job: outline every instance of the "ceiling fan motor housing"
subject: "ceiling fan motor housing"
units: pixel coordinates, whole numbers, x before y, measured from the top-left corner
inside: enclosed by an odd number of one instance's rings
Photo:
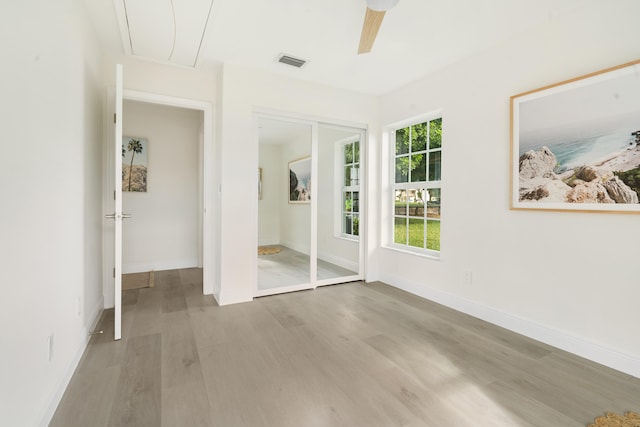
[[[366,0],[368,8],[377,11],[387,11],[394,7],[398,4],[399,0]]]

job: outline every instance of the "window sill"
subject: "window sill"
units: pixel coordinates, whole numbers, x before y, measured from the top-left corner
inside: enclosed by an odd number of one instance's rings
[[[360,237],[355,237],[339,234],[341,235],[334,235],[335,238],[342,240],[358,243],[360,241],[359,238]]]
[[[414,250],[403,246],[395,245],[388,245],[381,246],[385,249],[405,254],[417,256],[423,258],[430,259],[436,261],[440,261],[441,257],[439,252],[427,252],[418,249]]]

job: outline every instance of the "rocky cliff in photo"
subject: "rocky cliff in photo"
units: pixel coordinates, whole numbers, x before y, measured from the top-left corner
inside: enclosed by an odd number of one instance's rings
[[[554,171],[557,166],[556,156],[546,146],[537,151],[530,150],[519,157],[519,201],[541,201],[554,203],[638,203],[638,195],[611,171],[593,166],[583,166],[558,174]]]

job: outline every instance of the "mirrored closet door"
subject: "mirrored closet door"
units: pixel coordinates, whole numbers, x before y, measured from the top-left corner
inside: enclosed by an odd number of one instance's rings
[[[258,295],[263,295],[312,288],[311,267],[311,200],[313,188],[311,179],[312,163],[312,125],[304,122],[289,121],[260,117],[258,121],[259,155],[258,180]]]
[[[344,127],[321,123],[318,127],[318,176],[317,195],[318,199],[317,212],[317,270],[316,285],[332,284],[361,279],[361,242],[360,231],[363,218],[361,214],[362,177],[362,142],[364,138],[364,131],[354,128]]]
[[[364,133],[361,129],[261,115],[257,120],[259,149],[258,182],[258,268],[256,297],[363,279],[363,245],[361,235],[364,220],[361,210],[363,199],[362,165]]]

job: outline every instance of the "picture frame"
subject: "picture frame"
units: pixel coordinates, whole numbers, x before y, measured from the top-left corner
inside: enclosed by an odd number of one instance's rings
[[[288,202],[292,204],[306,204],[310,203],[312,195],[311,192],[311,156],[291,161],[288,163],[289,177]]]
[[[148,139],[143,137],[122,136],[122,192],[147,192],[148,182]]]
[[[511,96],[510,105],[510,209],[618,213],[640,213],[640,74],[640,59],[565,81]]]

